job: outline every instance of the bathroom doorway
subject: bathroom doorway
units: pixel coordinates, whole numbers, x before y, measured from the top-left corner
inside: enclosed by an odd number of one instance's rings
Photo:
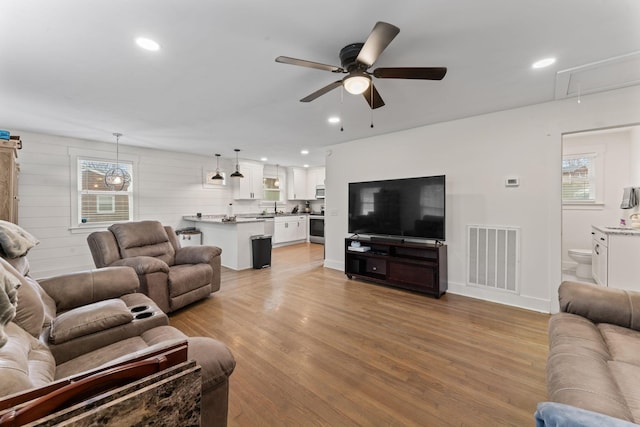
[[[631,209],[620,209],[624,187],[640,187],[640,125],[636,124],[603,129],[564,134],[562,138],[562,183],[563,196],[562,211],[562,258],[563,280],[594,281],[591,277],[585,277],[585,273],[591,270],[589,266],[578,267],[582,264],[590,261],[589,256],[592,246],[592,225],[601,226],[619,226],[622,218],[629,225],[629,215],[638,211],[638,207]]]

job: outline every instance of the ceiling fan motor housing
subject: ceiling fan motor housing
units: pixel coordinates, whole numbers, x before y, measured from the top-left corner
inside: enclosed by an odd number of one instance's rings
[[[365,71],[367,68],[367,66],[358,62],[356,60],[364,44],[365,43],[354,43],[346,46],[342,48],[339,54],[340,59],[342,67],[349,72],[356,71]]]

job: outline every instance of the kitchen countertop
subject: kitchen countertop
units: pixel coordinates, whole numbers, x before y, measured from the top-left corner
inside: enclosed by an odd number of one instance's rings
[[[604,226],[599,226],[593,225],[593,228],[601,232],[606,234],[619,235],[623,235],[640,236],[640,229],[636,229],[631,227],[626,227],[614,226],[610,227]]]
[[[194,215],[188,216],[183,216],[183,219],[188,221],[212,223],[231,224],[258,222],[262,222],[268,219],[272,219],[277,216],[278,217],[309,215],[306,213],[298,213],[294,214],[290,213],[278,213],[277,215],[271,214],[243,214],[237,215],[235,221],[222,221],[225,215],[202,215],[200,218]]]

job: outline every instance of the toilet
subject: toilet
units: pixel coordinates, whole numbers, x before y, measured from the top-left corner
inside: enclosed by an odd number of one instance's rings
[[[592,279],[592,249],[569,249],[568,254],[570,258],[577,262],[576,275],[577,278],[588,279]]]

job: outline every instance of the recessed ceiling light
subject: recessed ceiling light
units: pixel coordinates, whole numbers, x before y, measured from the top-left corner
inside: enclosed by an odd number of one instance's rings
[[[307,155],[309,154],[309,150],[305,149],[304,149],[299,152],[303,155]]]
[[[551,58],[545,58],[536,62],[532,64],[532,68],[536,69],[548,67],[556,62],[556,60],[557,59],[549,57]]]
[[[146,50],[153,51],[157,51],[160,49],[160,45],[156,42],[153,40],[146,38],[140,37],[136,39],[136,44],[140,47]]]
[[[328,122],[332,124],[336,124],[340,122],[340,118],[336,116],[333,116],[328,118]]]
[[[266,157],[261,157],[260,160],[264,162],[268,161],[268,158]]]
[[[308,168],[309,166],[309,164],[304,164],[303,167]]]

